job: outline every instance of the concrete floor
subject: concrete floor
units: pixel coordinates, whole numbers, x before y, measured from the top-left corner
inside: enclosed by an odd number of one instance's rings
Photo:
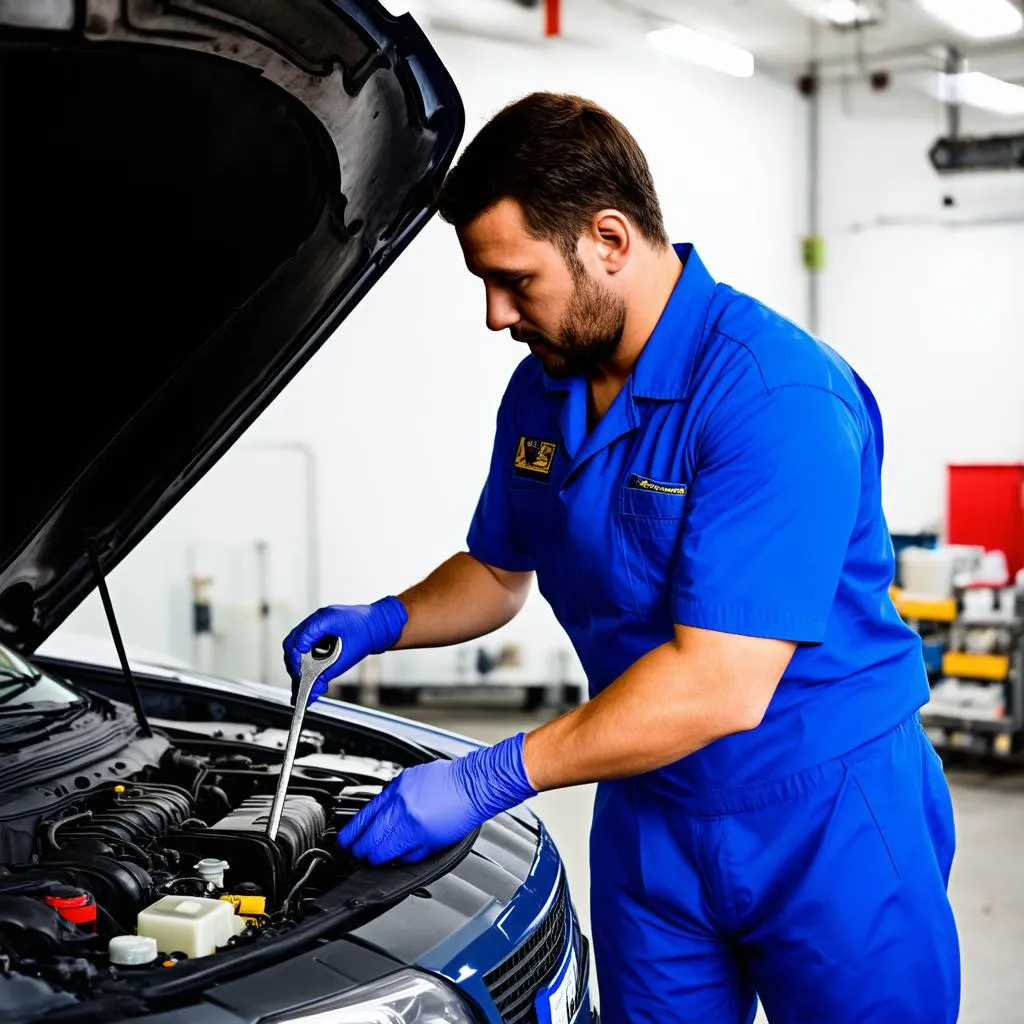
[[[949,887],[960,934],[962,957],[963,994],[960,1024],[1006,1024],[1024,1020],[1024,769],[1013,771],[963,763],[947,769],[957,816],[958,850]],[[549,829],[567,866],[570,888],[585,932],[589,935],[589,879],[587,845],[594,786],[541,794],[529,803]],[[538,725],[551,716],[551,712],[522,713],[511,700],[492,699],[484,706],[471,706],[461,698],[427,696],[419,707],[388,709],[489,743]]]

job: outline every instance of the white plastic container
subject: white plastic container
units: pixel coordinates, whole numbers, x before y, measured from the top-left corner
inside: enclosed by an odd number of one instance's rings
[[[900,578],[903,591],[908,596],[926,599],[942,600],[952,596],[955,559],[954,553],[948,548],[931,549],[918,547],[907,547],[901,551],[899,558]]]
[[[948,677],[933,685],[926,708],[928,714],[945,715],[965,720],[994,722],[1003,720],[1006,714],[1005,699],[1002,686],[994,683],[983,683]]]
[[[222,889],[224,885],[224,873],[230,866],[226,861],[216,858],[205,858],[198,861],[196,868],[197,876],[207,882],[207,890]]]
[[[150,964],[158,957],[158,943],[150,936],[140,936],[122,935],[110,938],[108,949],[108,954],[111,964],[122,966],[140,966]]]
[[[139,936],[149,936],[156,940],[159,949],[165,953],[181,951],[193,958],[214,954],[217,947],[224,946],[232,936],[244,930],[245,922],[235,914],[231,903],[217,899],[183,896],[166,896],[139,913],[136,931]]]

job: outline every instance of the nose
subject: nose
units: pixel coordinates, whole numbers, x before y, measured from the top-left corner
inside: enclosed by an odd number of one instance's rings
[[[489,329],[496,332],[514,326],[520,322],[521,317],[510,294],[506,290],[488,285],[486,295],[486,324]]]

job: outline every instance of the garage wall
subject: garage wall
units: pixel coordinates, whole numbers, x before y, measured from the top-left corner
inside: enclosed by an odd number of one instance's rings
[[[932,170],[926,151],[946,127],[942,108],[906,93],[883,97],[832,86],[824,98],[822,222],[827,242],[827,268],[822,279],[822,335],[855,364],[875,392],[882,408],[887,440],[883,495],[891,528],[899,533],[941,528],[945,499],[945,467],[948,462],[1020,460],[1024,455],[1024,404],[1021,400],[1024,352],[1024,172],[1001,172],[943,177]],[[964,111],[964,133],[1020,130],[1021,125]],[[943,196],[952,196],[955,206],[943,206]]]
[[[462,545],[488,462],[496,407],[523,347],[485,330],[483,287],[465,271],[453,230],[438,220],[428,226],[381,282],[246,437],[110,579],[127,641],[187,658],[202,656],[212,668],[257,677],[269,663],[271,682],[278,681],[279,638],[315,603],[368,601],[413,583]],[[804,316],[806,287],[799,257],[805,210],[805,109],[793,89],[760,79],[742,81],[690,68],[639,44],[611,55],[574,40],[506,43],[435,31],[432,37],[466,99],[468,139],[502,103],[539,87],[576,91],[600,101],[630,126],[649,155],[673,239],[695,241],[712,273],[774,305],[798,321]],[[579,669],[547,607],[535,593],[519,619],[483,644],[493,653],[506,642],[522,646],[521,664],[496,673],[510,680],[553,681],[563,670],[578,679]],[[387,676],[415,681],[475,680],[472,649],[399,653],[382,660]],[[195,650],[189,630],[189,561],[214,578],[215,626],[231,631],[208,650]],[[256,614],[259,570],[254,544],[266,540],[271,622],[261,631]],[[68,626],[103,636],[100,604],[92,601]],[[309,500],[319,537],[306,529]]]

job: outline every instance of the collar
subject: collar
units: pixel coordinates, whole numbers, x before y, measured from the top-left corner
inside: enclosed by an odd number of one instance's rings
[[[696,354],[703,338],[708,310],[716,285],[690,243],[673,246],[684,268],[624,387],[591,434],[587,433],[587,379],[581,375],[558,381],[541,372],[544,389],[550,393],[566,393],[560,412],[560,425],[567,450],[574,460],[581,460],[640,424],[634,399],[681,400],[686,397]]]
[[[631,398],[678,400],[684,399],[688,391],[694,359],[703,336],[707,313],[715,288],[715,282],[690,242],[673,246],[684,268],[654,329],[646,342],[623,390],[628,392]],[[542,372],[543,385],[547,392],[571,392],[583,388],[586,379],[579,377],[555,380]]]

